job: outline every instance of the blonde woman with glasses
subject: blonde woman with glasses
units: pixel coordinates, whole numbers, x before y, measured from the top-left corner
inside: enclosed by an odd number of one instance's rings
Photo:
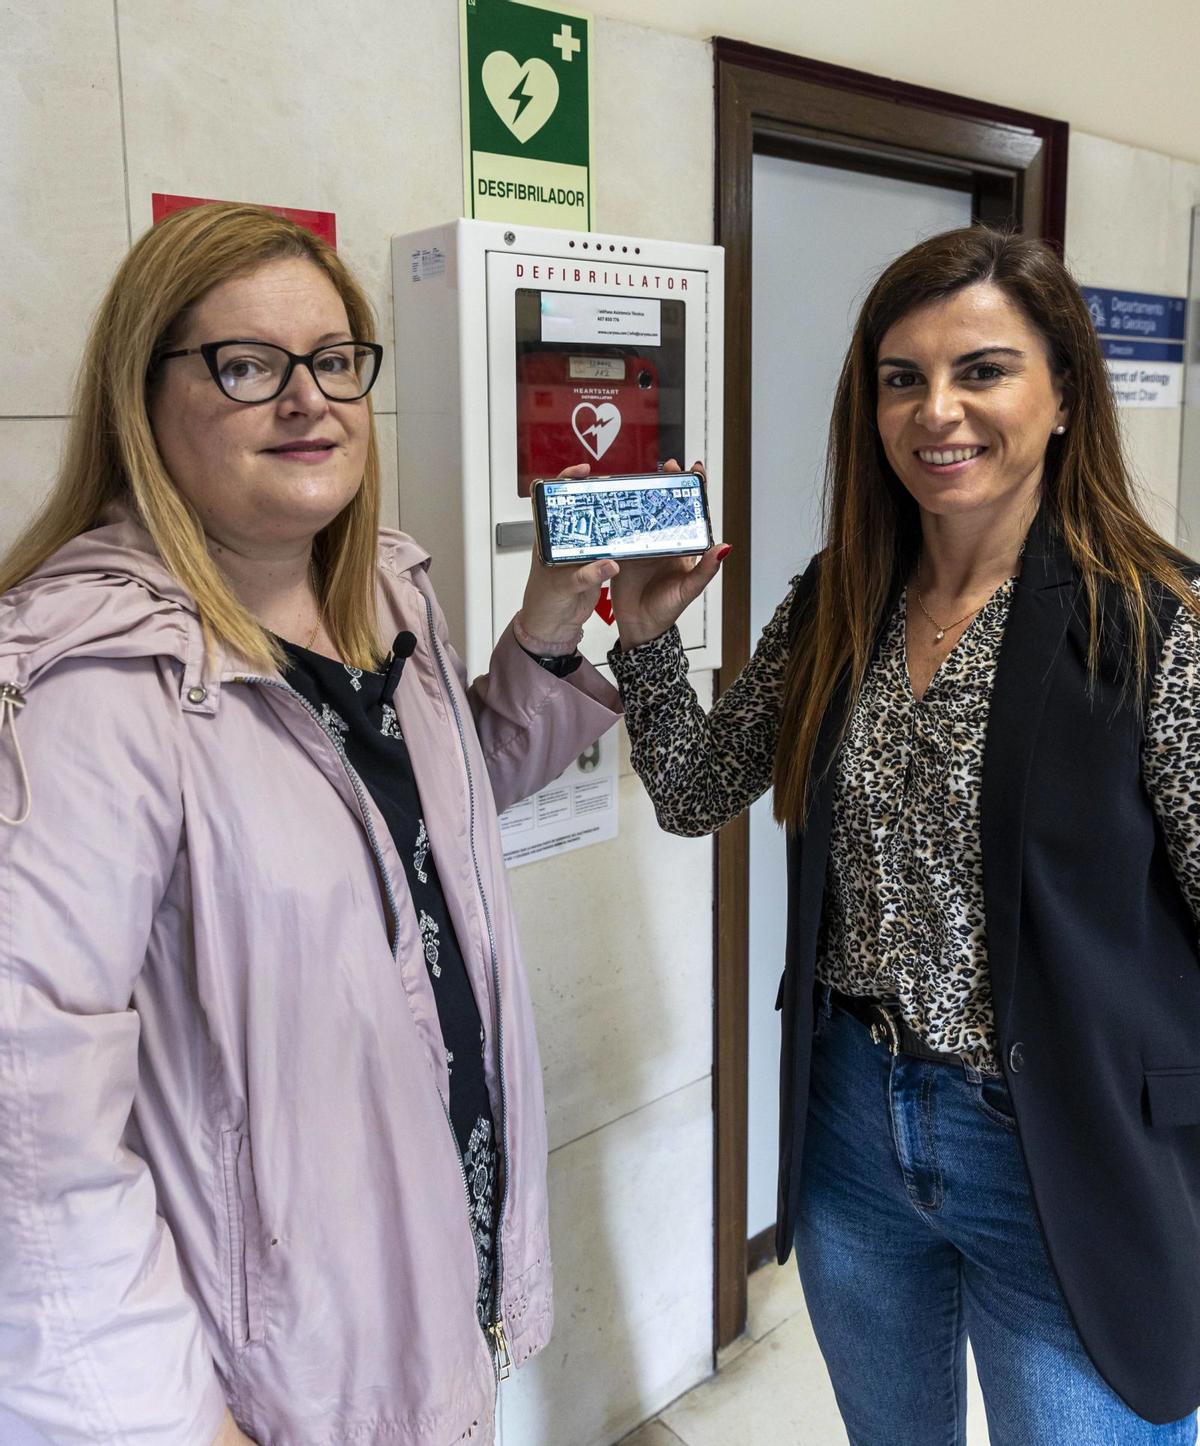
[[[496,646],[488,673],[468,687],[431,587],[428,555],[412,537],[379,528],[379,458],[368,395],[382,362],[367,300],[336,253],[303,230],[259,208],[217,205],[175,214],[144,235],[118,271],[92,328],[60,480],[44,509],[0,564],[0,1309],[0,1433],[5,1441],[429,1445],[493,1441],[496,1377],[545,1345],[551,1322],[545,1131],[538,1056],[501,853],[496,811],[537,789],[615,722],[620,701],[575,649],[609,564],[531,572],[522,609]]]

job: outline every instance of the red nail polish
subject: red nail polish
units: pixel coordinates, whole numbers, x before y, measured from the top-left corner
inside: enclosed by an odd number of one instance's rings
[[[725,557],[732,551],[732,544],[725,544],[719,550],[717,559],[719,563],[724,561]]]

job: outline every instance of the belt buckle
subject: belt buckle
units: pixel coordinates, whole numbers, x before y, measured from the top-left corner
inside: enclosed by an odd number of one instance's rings
[[[900,1053],[900,1034],[892,1013],[885,1005],[877,1004],[872,1006],[879,1018],[868,1026],[871,1041],[876,1044],[886,1044],[892,1057]]]

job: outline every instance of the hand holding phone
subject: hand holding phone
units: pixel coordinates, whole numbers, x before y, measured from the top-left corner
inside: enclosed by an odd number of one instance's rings
[[[541,561],[535,549],[520,611],[518,638],[533,651],[545,650],[549,654],[571,653],[582,636],[582,627],[594,609],[601,586],[617,573],[617,564],[609,559],[584,561],[573,566],[548,566]],[[587,477],[589,470],[588,464],[579,464],[560,473],[561,480],[577,480]]]
[[[700,555],[664,556],[622,559],[619,574],[611,581],[610,588],[622,648],[627,651],[666,632],[712,580],[731,549],[728,544],[711,545],[711,533],[708,546]],[[677,463],[669,461],[663,470],[666,475],[682,475]],[[697,462],[691,471],[703,478],[703,465]]]

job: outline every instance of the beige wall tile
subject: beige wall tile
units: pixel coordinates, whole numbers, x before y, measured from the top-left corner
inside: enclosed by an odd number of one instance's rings
[[[811,58],[1069,121],[1072,125],[1141,146],[1200,159],[1200,89],[1195,85],[1194,62],[1200,43],[1200,9],[1193,0],[1155,0],[1132,15],[1125,0],[1016,0],[971,14],[969,67],[963,67],[965,35],[961,0],[922,0],[921,5],[898,8],[888,0],[841,0],[837,3],[799,5],[775,0],[629,0],[591,0],[591,12],[699,40],[725,35]]]
[[[552,1149],[631,1112],[656,1098],[711,1074],[712,840],[674,838],[658,830],[648,798],[637,779],[629,775],[620,784],[620,837],[512,871],[510,877],[533,995],[544,1071],[550,1145]]]
[[[641,235],[704,244],[713,242],[714,148],[713,63],[710,46],[641,27],[601,20],[596,22],[594,49],[594,80],[597,96],[604,99],[595,109],[594,129],[596,218],[598,228],[611,233]]]
[[[1194,556],[1200,551],[1200,468],[1196,467],[1200,451],[1195,443],[1200,431],[1200,339],[1196,332],[1200,316],[1193,305],[1189,322],[1192,336],[1188,352],[1189,362],[1185,378],[1188,401],[1185,411],[1186,425],[1181,430],[1181,462],[1179,484],[1181,523],[1179,540],[1184,549]],[[1171,171],[1171,207],[1174,226],[1191,236],[1193,210],[1200,205],[1200,166],[1173,159]],[[1200,254],[1193,259],[1191,287],[1193,298],[1200,283]]]
[[[381,465],[381,497],[380,520],[382,527],[399,528],[399,502],[396,427],[396,417],[394,413],[385,414],[375,413],[375,422]]]
[[[1174,295],[1187,293],[1192,205],[1200,201],[1200,166],[1075,131],[1071,138],[1068,178],[1067,259],[1080,283]],[[1146,516],[1166,537],[1189,544],[1179,532],[1179,464],[1182,415],[1180,409],[1122,408],[1120,415],[1128,456],[1143,489]]]
[[[1079,132],[1072,132],[1069,151],[1066,257],[1081,283],[1127,289],[1181,294],[1186,284],[1186,238],[1183,252],[1166,223],[1171,194],[1171,159],[1166,155],[1139,149]]]
[[[608,1446],[661,1408],[710,1370],[712,1293],[711,1128],[709,1089],[706,1081],[681,1090],[552,1154],[549,1171],[556,1322],[550,1345],[502,1389],[502,1446]]]
[[[1174,272],[1185,284],[1190,268],[1190,246],[1191,220],[1193,209],[1200,204],[1200,164],[1171,157],[1170,165],[1170,180],[1168,221],[1175,249]]]
[[[390,274],[390,237],[460,215],[462,202],[457,8],[440,0],[358,0],[351,6],[298,6],[289,0],[217,0],[187,7],[187,24],[180,24],[177,8],[154,0],[119,0],[132,219],[137,234],[151,222],[151,194],[156,191],[335,211],[339,249],[364,282],[377,313],[386,362],[374,394],[379,412],[395,411]]]
[[[21,365],[5,384],[0,406],[8,416],[58,416],[69,410],[72,383],[90,316],[127,245],[127,234],[113,0],[73,0],[70,5],[47,5],[36,0],[0,0],[0,250],[4,260],[2,312],[5,349]]]
[[[1176,540],[1181,522],[1178,504],[1181,431],[1181,409],[1123,408],[1119,412],[1126,450],[1141,488],[1143,511],[1153,526],[1168,539]]]
[[[0,475],[0,553],[6,551],[47,493],[56,474],[67,423],[61,418],[0,418],[0,455],[4,460],[3,471]]]

